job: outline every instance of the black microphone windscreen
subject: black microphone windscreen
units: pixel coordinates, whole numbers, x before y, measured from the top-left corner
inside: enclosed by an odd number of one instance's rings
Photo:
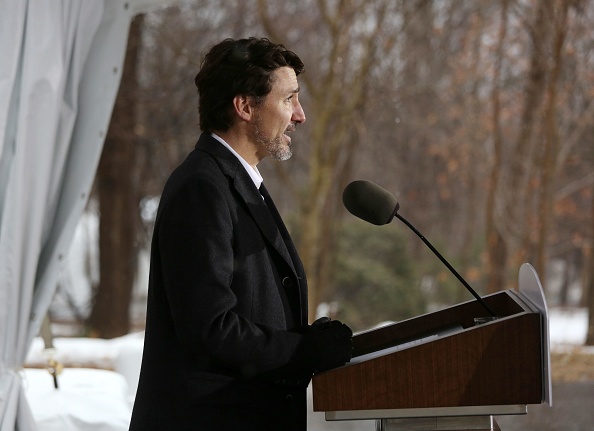
[[[343,204],[350,213],[370,223],[377,225],[383,225],[391,222],[398,209],[398,203],[395,197],[391,193],[379,186],[371,182],[362,180],[356,180],[347,185],[343,193]]]

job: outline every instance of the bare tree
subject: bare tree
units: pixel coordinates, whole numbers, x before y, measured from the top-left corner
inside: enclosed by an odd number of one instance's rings
[[[488,187],[488,195],[486,205],[487,269],[489,280],[487,286],[487,292],[495,292],[505,285],[505,273],[507,258],[507,248],[503,234],[496,224],[497,192],[500,186],[500,177],[503,166],[503,142],[501,118],[501,101],[500,94],[501,78],[504,56],[504,49],[506,38],[508,22],[508,0],[503,0],[499,19],[500,23],[498,33],[494,67],[493,86],[491,91],[493,143],[492,165],[490,171]]]
[[[552,17],[553,33],[551,47],[551,61],[550,72],[547,84],[546,101],[544,116],[544,147],[540,172],[541,184],[537,213],[538,226],[537,247],[535,265],[541,274],[546,274],[547,262],[548,262],[547,247],[553,210],[553,188],[556,183],[558,172],[557,161],[559,157],[560,138],[558,128],[558,88],[564,60],[563,49],[568,30],[567,25],[570,2],[565,1],[550,2],[548,12]]]
[[[361,120],[365,107],[376,64],[380,61],[380,42],[390,7],[388,3],[351,0],[342,0],[334,4],[325,1],[307,2],[300,11],[309,17],[309,26],[316,28],[320,35],[309,45],[319,47],[309,54],[308,69],[302,79],[307,90],[309,114],[314,120],[310,129],[307,168],[307,178],[304,185],[297,184],[289,175],[283,176],[290,190],[294,191],[300,203],[298,210],[298,246],[308,274],[310,321],[315,317],[317,305],[324,299],[332,297],[332,284],[329,276],[335,251],[336,220],[341,209],[340,193],[351,176],[353,160],[360,141],[364,138]],[[259,0],[260,18],[267,33],[273,38],[290,46],[287,33],[280,33],[284,25],[280,14],[274,14],[274,8],[265,0]],[[305,40],[305,34],[301,33],[297,38]],[[322,43],[321,34],[325,35]]]
[[[594,173],[594,149],[590,147],[590,153],[588,159],[590,162],[590,207],[591,212],[590,217],[590,239],[584,247],[584,251],[586,264],[584,265],[586,269],[586,277],[584,277],[585,285],[585,289],[586,307],[588,311],[588,323],[586,344],[590,346],[594,345]],[[591,127],[590,134],[590,143],[594,138],[594,127]]]
[[[137,144],[135,135],[137,98],[137,68],[143,17],[139,14],[131,24],[127,49],[121,83],[99,165],[95,185],[98,194],[100,217],[99,240],[100,262],[100,280],[93,299],[93,305],[87,324],[90,335],[103,338],[112,338],[128,333],[130,325],[129,311],[137,258],[137,228],[139,221],[137,166]]]

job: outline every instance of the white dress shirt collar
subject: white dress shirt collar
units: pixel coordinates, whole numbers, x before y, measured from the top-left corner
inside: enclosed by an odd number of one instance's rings
[[[263,181],[263,179],[257,168],[253,167],[242,157],[227,143],[219,136],[212,132],[211,136],[218,141],[234,154],[244,167],[247,172],[254,183],[258,190]]]

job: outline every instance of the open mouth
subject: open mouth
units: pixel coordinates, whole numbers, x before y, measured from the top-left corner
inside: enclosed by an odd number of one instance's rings
[[[296,125],[295,123],[291,123],[286,129],[284,135],[288,140],[290,142],[291,140],[291,136],[290,138],[289,133],[291,133],[296,130]]]

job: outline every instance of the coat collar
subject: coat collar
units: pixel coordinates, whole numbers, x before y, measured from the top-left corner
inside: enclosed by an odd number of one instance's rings
[[[249,175],[237,157],[224,146],[209,134],[203,133],[200,137],[196,145],[196,150],[205,152],[209,154],[215,159],[224,175],[230,179],[230,185],[239,195],[258,226],[265,237],[287,262],[295,272],[294,265],[283,239],[270,212],[263,199],[262,196]]]

